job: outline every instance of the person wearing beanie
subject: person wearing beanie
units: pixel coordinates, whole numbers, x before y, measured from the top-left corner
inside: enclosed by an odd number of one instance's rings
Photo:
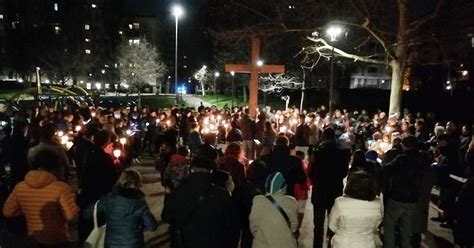
[[[297,248],[297,242],[294,234],[297,230],[298,226],[297,213],[297,200],[291,196],[286,195],[287,185],[284,176],[279,172],[273,172],[267,178],[265,184],[266,195],[255,196],[253,200],[253,204],[249,218],[250,222],[250,229],[254,237],[252,248],[259,248],[270,247],[275,248]],[[283,211],[285,216],[281,211]]]
[[[216,157],[203,156],[203,154],[215,154],[209,148],[205,148],[207,152],[201,151],[192,159],[190,173],[188,177],[182,180],[179,187],[172,191],[164,205],[161,216],[163,221],[170,225],[171,247],[200,247],[217,248],[226,247],[233,248],[238,246],[239,238],[238,226],[235,212],[229,192],[224,188],[214,185],[212,172],[216,169]]]

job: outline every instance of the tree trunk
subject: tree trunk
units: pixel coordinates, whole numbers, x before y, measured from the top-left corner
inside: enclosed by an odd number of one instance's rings
[[[403,78],[404,72],[406,68],[406,64],[408,51],[408,39],[405,31],[409,28],[409,16],[407,2],[403,0],[398,0],[399,14],[399,20],[397,44],[395,55],[396,59],[390,61],[390,65],[392,69],[392,78],[390,100],[389,114],[401,114],[402,92]]]
[[[201,84],[202,96],[205,96],[205,86],[204,82],[201,82]]]
[[[389,114],[391,115],[396,114],[400,114],[401,108],[402,90],[403,78],[401,72],[400,63],[399,65],[398,61],[392,60],[390,64],[392,70],[391,83],[390,99]]]

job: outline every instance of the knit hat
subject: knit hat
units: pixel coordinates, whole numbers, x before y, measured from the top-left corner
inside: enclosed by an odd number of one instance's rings
[[[279,172],[276,172],[272,173],[267,177],[265,185],[266,192],[270,194],[273,194],[279,191],[283,191],[283,193],[287,193],[286,192],[287,185],[285,179],[281,173]]]
[[[372,161],[377,161],[378,156],[377,152],[373,150],[370,150],[366,152],[365,155],[366,159]]]

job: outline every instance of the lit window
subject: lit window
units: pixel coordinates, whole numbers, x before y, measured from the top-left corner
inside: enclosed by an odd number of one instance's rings
[[[91,50],[89,49],[85,49],[85,53],[87,54],[91,54]]]
[[[53,6],[54,11],[58,11],[59,9],[59,7],[58,3],[54,3]]]
[[[128,27],[129,25],[129,29],[133,29],[133,24],[129,24]]]
[[[133,29],[134,29],[138,30],[140,27],[140,23],[133,23]]]
[[[90,90],[91,90],[92,87],[90,86],[92,86],[91,83],[87,83],[86,86],[87,89]]]
[[[133,44],[137,44],[137,46],[140,42],[140,40],[138,39],[134,39],[133,42]]]
[[[90,30],[90,25],[89,24],[85,24],[84,27],[85,30]]]
[[[55,34],[59,34],[59,33],[61,29],[59,26],[55,26],[54,28]]]
[[[123,31],[120,31],[118,32],[120,36],[121,35],[123,34]]]
[[[4,15],[2,14],[0,14],[0,19],[4,19]]]
[[[89,38],[85,38],[85,42],[90,42],[90,39]]]
[[[93,8],[97,8],[97,5],[95,4],[91,4],[92,9]]]

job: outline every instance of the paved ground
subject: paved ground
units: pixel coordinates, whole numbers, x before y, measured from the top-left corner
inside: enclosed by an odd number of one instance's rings
[[[133,166],[142,173],[144,180],[144,187],[143,189],[146,194],[146,199],[150,207],[152,212],[159,221],[163,204],[164,196],[164,189],[161,185],[160,175],[154,168],[152,159],[147,159],[143,159],[139,166]],[[444,248],[453,247],[452,243],[452,232],[448,229],[440,228],[438,224],[429,220],[428,232],[424,238],[423,247],[428,248]],[[309,199],[306,206],[306,212],[300,232],[299,247],[302,248],[308,248],[312,247],[313,235],[313,211],[311,203]],[[145,238],[147,243],[147,247],[169,247],[169,242],[167,230],[169,226],[161,221],[160,222],[158,230],[152,233],[145,233]],[[430,209],[430,217],[434,217],[438,214],[433,206]],[[436,195],[438,191],[434,190],[432,194]]]

